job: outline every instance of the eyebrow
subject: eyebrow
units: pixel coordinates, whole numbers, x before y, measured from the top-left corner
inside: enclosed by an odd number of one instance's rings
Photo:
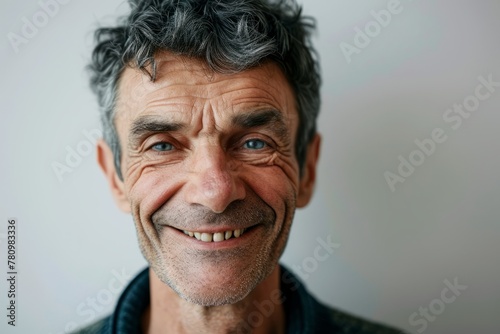
[[[269,110],[248,112],[236,115],[231,120],[232,125],[245,129],[249,129],[261,127],[266,127],[271,128],[274,133],[278,136],[280,140],[285,141],[289,140],[289,132],[282,113],[276,110],[271,109]],[[129,131],[129,145],[135,146],[147,136],[153,133],[162,133],[179,131],[186,128],[186,124],[178,122],[165,120],[156,116],[142,116],[134,120]]]
[[[180,123],[161,119],[155,116],[142,116],[133,121],[129,133],[129,144],[133,145],[139,142],[146,136],[152,133],[162,133],[166,132],[179,131],[185,128],[185,124]]]
[[[232,122],[233,126],[235,126],[246,129],[256,128],[265,126],[271,128],[273,132],[277,134],[280,139],[285,141],[289,139],[289,132],[288,128],[286,124],[282,113],[273,109],[268,110],[248,112],[236,115],[233,117]]]

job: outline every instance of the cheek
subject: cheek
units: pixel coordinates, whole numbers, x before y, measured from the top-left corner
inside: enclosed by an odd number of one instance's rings
[[[143,166],[137,168],[130,176],[131,181],[129,191],[131,204],[135,211],[140,213],[142,219],[146,218],[150,219],[151,215],[173,196],[180,188],[182,184],[181,180],[182,176],[178,169],[165,167],[161,168],[146,168]]]
[[[245,181],[248,185],[260,198],[274,209],[279,217],[283,214],[287,206],[293,205],[295,204],[290,202],[296,197],[297,189],[297,182],[286,173],[285,173],[283,169],[277,166],[272,166],[268,167],[261,167],[250,170],[246,173]]]

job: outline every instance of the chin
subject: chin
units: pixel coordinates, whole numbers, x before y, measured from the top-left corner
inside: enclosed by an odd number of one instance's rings
[[[224,291],[224,288],[220,287],[220,291],[194,291],[192,290],[185,293],[181,291],[176,291],[179,296],[185,300],[191,303],[206,307],[221,306],[231,304],[235,304],[241,301],[250,293],[252,289],[242,289],[238,291]]]
[[[247,296],[272,272],[272,268],[264,268],[256,266],[213,266],[201,266],[195,270],[192,268],[180,271],[172,270],[161,270],[156,272],[161,281],[166,284],[173,290],[183,299],[191,303],[206,307],[233,304],[240,302]]]

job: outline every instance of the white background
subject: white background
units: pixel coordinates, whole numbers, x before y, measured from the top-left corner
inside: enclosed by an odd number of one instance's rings
[[[401,0],[401,11],[379,32],[373,29],[369,44],[348,60],[339,47],[342,42],[354,45],[356,27],[362,29],[375,19],[369,11],[387,9],[387,1],[306,1],[305,12],[317,18],[320,31],[314,40],[320,53],[324,82],[322,90],[323,103],[318,125],[323,138],[318,187],[311,206],[298,212],[283,262],[294,270],[314,255],[318,237],[331,239],[342,245],[303,281],[321,301],[355,314],[392,324],[415,334],[423,325],[412,325],[408,318],[421,307],[438,306],[445,279],[468,287],[428,323],[424,333],[499,333],[500,229],[499,88],[455,130],[442,118],[447,109],[473,95],[480,76],[500,82],[500,1],[454,1]],[[97,104],[88,87],[88,77],[84,69],[89,60],[94,27],[112,23],[117,13],[126,13],[128,6],[120,1],[74,0],[60,6],[56,14],[15,52],[8,37],[11,32],[22,36],[23,16],[30,20],[42,10],[37,0],[2,0],[0,7],[1,60],[0,177],[0,270],[6,274],[6,227],[9,216],[18,218],[18,311],[16,328],[6,325],[6,280],[0,279],[0,333],[61,333],[75,325],[79,326],[109,314],[121,284],[115,278],[117,271],[133,275],[146,265],[140,254],[131,218],[117,210],[95,160],[95,149],[59,181],[52,167],[54,162],[65,164],[68,149],[86,148],[84,132],[99,128]],[[397,183],[393,193],[384,177],[385,170],[397,173],[400,155],[407,159],[417,147],[414,141],[429,138],[434,128],[442,128],[447,138],[403,183]],[[94,310],[87,304],[95,298]]]

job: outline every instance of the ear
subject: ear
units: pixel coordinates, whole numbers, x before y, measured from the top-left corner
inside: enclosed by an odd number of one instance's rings
[[[114,161],[114,157],[113,153],[108,145],[104,140],[100,139],[97,143],[97,161],[107,180],[113,196],[116,203],[121,210],[127,213],[130,213],[130,205],[128,199],[126,195],[125,188],[123,181],[118,177],[115,167]]]
[[[317,133],[309,144],[307,150],[306,159],[303,167],[302,176],[299,183],[299,191],[297,199],[297,207],[301,208],[306,206],[309,202],[312,197],[316,179],[316,174],[317,164],[319,159],[319,155],[321,139],[320,135]]]

